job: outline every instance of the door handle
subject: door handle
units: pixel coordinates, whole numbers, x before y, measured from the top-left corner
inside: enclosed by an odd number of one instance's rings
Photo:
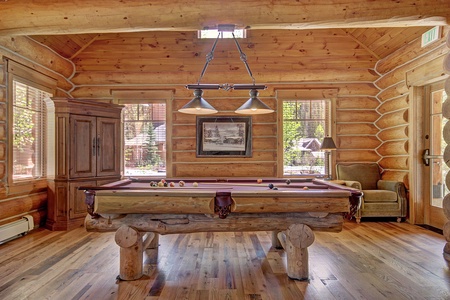
[[[96,139],[94,136],[92,143],[93,143],[92,150],[92,156],[96,156],[96,146],[97,148],[96,143]]]
[[[429,166],[430,164],[430,159],[442,159],[443,157],[443,155],[430,155],[429,153],[429,149],[425,149],[423,152],[422,158],[423,162],[426,166]]]

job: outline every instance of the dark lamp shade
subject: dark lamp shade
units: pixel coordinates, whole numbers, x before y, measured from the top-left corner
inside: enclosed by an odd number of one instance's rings
[[[203,91],[201,89],[197,89],[195,90],[194,91],[194,98],[180,109],[178,111],[182,113],[199,115],[214,114],[218,112],[214,107],[209,104],[206,100],[202,98]]]
[[[322,150],[336,150],[337,147],[336,146],[332,138],[333,137],[325,137],[323,140],[323,141],[320,148]]]
[[[257,98],[258,94],[258,90],[253,89],[251,90],[250,91],[250,99],[246,101],[243,105],[236,110],[235,113],[239,114],[254,115],[261,114],[265,114],[274,112],[274,111],[259,99]]]

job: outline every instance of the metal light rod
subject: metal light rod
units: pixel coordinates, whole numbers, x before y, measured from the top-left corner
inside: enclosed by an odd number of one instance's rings
[[[222,87],[221,86],[220,84],[190,84],[186,85],[186,88],[190,90],[193,89],[213,90],[218,90]]]
[[[262,84],[258,85],[250,84],[235,84],[231,87],[235,90],[253,90],[251,89],[259,90],[263,90],[267,89],[267,86]]]

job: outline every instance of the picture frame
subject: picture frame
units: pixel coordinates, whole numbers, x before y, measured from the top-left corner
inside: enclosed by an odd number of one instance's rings
[[[252,157],[252,121],[251,117],[243,116],[230,116],[210,117],[198,116],[196,120],[196,125],[197,149],[196,153],[197,157]]]

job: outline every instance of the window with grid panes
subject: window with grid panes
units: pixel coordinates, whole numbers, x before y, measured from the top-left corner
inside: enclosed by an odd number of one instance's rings
[[[49,93],[16,80],[13,80],[13,133],[12,137],[13,141],[13,165],[12,176],[14,181],[45,177],[45,146],[46,138],[45,134],[46,114],[46,107],[45,100],[53,96]]]
[[[144,176],[165,176],[166,172],[166,103],[146,103],[144,104],[126,104],[123,110],[124,132],[124,150],[125,176],[139,175]]]
[[[283,146],[284,154],[283,158],[284,162],[283,175],[313,175],[315,176],[327,174],[328,163],[326,163],[324,154],[320,149],[321,142],[325,136],[330,135],[331,112],[331,101],[327,100],[283,100]]]

